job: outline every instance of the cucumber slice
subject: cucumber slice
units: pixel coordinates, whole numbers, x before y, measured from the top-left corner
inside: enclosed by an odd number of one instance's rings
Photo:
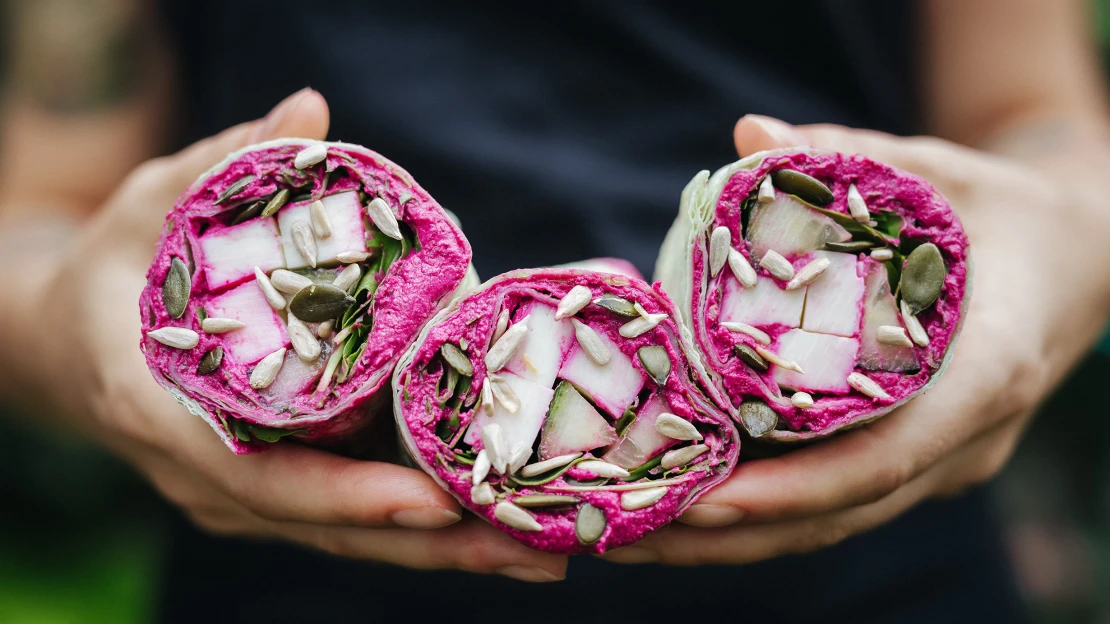
[[[615,430],[607,421],[578,391],[570,382],[562,381],[556,388],[540,435],[539,460],[586,451],[608,446],[618,439]]]

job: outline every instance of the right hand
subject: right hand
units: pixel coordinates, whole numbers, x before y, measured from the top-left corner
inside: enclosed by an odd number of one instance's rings
[[[566,558],[531,550],[472,515],[460,522],[460,505],[423,472],[387,463],[353,460],[304,446],[283,443],[262,454],[238,456],[230,452],[208,425],[182,408],[153,379],[139,350],[140,322],[137,303],[166,212],[197,176],[232,151],[255,142],[286,136],[325,139],[329,123],[328,106],[320,94],[307,89],[290,96],[263,119],[238,125],[175,154],[147,162],[136,169],[104,205],[41,296],[44,323],[41,376],[50,397],[58,401],[75,426],[100,440],[146,476],[158,490],[203,529],[220,534],[292,541],[336,554],[425,569],[454,568],[483,573],[499,573],[527,581],[557,581],[565,576]]]

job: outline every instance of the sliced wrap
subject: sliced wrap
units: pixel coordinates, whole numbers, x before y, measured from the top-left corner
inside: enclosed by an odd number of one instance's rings
[[[394,376],[394,410],[402,442],[412,459],[471,510],[530,547],[553,552],[602,552],[634,541],[678,516],[704,491],[724,478],[736,463],[740,436],[728,416],[703,393],[704,373],[687,359],[688,342],[682,338],[670,298],[641,281],[627,276],[564,268],[518,270],[496,277],[436,315],[402,357]]]
[[[178,200],[168,215],[140,301],[142,324],[141,347],[154,378],[193,413],[205,419],[237,454],[260,449],[286,434],[323,444],[353,434],[389,401],[382,391],[401,352],[428,319],[446,303],[466,278],[472,250],[455,221],[404,170],[376,153],[356,145],[295,139],[257,144],[232,154],[197,180]]]
[[[673,298],[712,379],[717,396],[752,436],[783,442],[812,439],[877,418],[925,390],[943,371],[967,308],[969,292],[968,240],[960,222],[944,198],[924,179],[856,155],[790,150],[757,153],[713,173],[700,172],[683,191],[679,215],[667,236],[657,262],[655,277]]]

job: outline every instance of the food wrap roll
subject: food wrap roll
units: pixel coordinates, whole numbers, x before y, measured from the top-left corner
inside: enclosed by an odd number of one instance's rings
[[[235,453],[256,451],[286,435],[323,444],[341,440],[369,422],[375,411],[388,405],[388,393],[382,391],[401,352],[428,319],[446,304],[468,275],[471,248],[453,218],[400,167],[372,151],[356,145],[289,138],[255,145],[234,153],[203,175],[180,197],[168,215],[140,301],[142,328],[141,348],[154,378],[191,412],[205,419]]]
[[[394,409],[402,443],[415,462],[471,510],[530,547],[552,552],[602,552],[634,541],[677,517],[705,490],[725,478],[737,460],[740,435],[728,416],[703,393],[704,372],[691,365],[670,299],[641,280],[621,275],[564,268],[519,270],[498,276],[436,315],[402,357],[394,376]]]
[[[926,390],[943,372],[966,310],[970,291],[967,235],[948,203],[926,180],[860,156],[792,149],[753,154],[714,173],[700,172],[683,191],[679,215],[667,236],[657,262],[655,277],[673,298],[712,379],[718,397],[751,436],[774,441],[802,441],[874,420]]]

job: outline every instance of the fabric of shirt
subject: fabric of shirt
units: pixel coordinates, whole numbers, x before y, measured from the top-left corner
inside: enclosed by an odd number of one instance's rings
[[[184,144],[265,113],[284,96],[306,85],[321,91],[331,105],[331,139],[363,144],[400,164],[443,205],[459,215],[483,279],[514,268],[542,266],[599,256],[625,257],[650,277],[659,246],[676,213],[680,190],[700,170],[717,168],[737,159],[731,132],[740,115],[759,112],[795,123],[828,122],[903,134],[917,131],[914,5],[904,0],[799,0],[788,2],[627,2],[588,0],[541,3],[174,0],[163,5],[175,47],[182,90],[180,140]],[[1022,612],[983,493],[925,506],[881,529],[822,552],[743,567],[618,567],[585,556],[573,559],[566,582],[534,587],[506,579],[453,572],[416,572],[331,558],[275,543],[260,545],[205,537],[178,523],[163,598],[164,621],[373,621],[390,615],[543,621],[573,617],[650,617],[654,621],[690,621],[713,615],[769,621],[871,621],[1020,621]]]

